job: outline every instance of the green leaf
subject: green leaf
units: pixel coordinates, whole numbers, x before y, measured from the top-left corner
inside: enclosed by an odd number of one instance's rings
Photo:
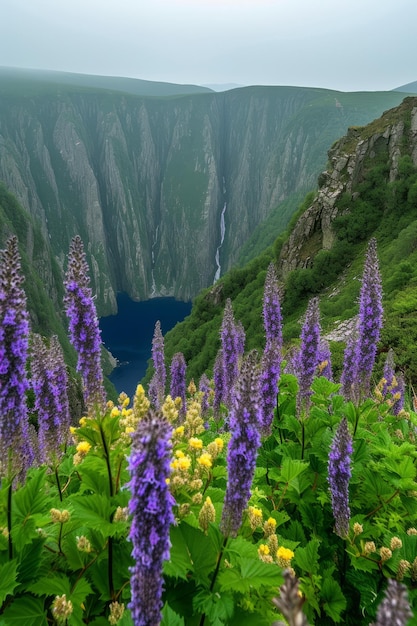
[[[5,599],[8,595],[13,593],[14,590],[19,583],[16,581],[17,575],[17,563],[15,559],[6,563],[0,566],[0,606],[2,605]]]
[[[252,559],[243,557],[240,561],[240,565],[223,570],[219,575],[218,580],[219,586],[221,591],[235,591],[243,594],[247,593],[252,589],[259,589],[262,587],[279,587],[283,581],[281,570],[274,563],[265,563],[258,558]]]
[[[20,584],[25,584],[37,578],[39,569],[41,565],[41,557],[44,545],[44,539],[39,536],[29,544],[25,545],[20,555],[20,559],[18,579]]]
[[[309,467],[309,463],[304,461],[287,458],[284,458],[281,468],[281,476],[282,480],[286,483],[292,484],[296,478],[302,473]]]
[[[184,619],[181,615],[180,617],[166,602],[162,611],[162,617],[161,626],[184,626]]]
[[[23,522],[32,515],[42,513],[47,509],[47,505],[49,501],[49,497],[45,495],[44,489],[46,468],[34,472],[29,476],[24,486],[13,493],[12,512],[15,519],[13,523],[19,523]]]
[[[90,494],[92,495],[75,496],[70,499],[74,507],[73,519],[79,521],[81,525],[100,531],[103,537],[113,536],[118,533],[118,529],[117,524],[113,524],[109,521],[111,514],[111,504],[108,496],[97,494]]]
[[[46,618],[46,611],[44,608],[44,603],[42,599],[32,597],[26,594],[22,597],[18,597],[14,601],[4,612],[0,617],[0,626],[48,626],[48,622]]]
[[[181,531],[191,561],[194,567],[195,577],[197,584],[204,586],[209,586],[210,582],[210,575],[214,570],[216,565],[219,552],[217,541],[213,542],[213,539],[210,534],[206,535],[200,530],[182,522],[179,527]]]
[[[221,626],[223,624],[227,624],[229,619],[233,615],[234,605],[233,594],[213,592],[202,588],[193,598],[193,606],[194,612],[206,615],[210,624]]]
[[[310,574],[314,574],[318,573],[319,566],[318,559],[319,559],[318,550],[320,543],[319,539],[313,539],[304,547],[298,547],[295,553],[294,560],[297,566],[301,568],[305,572]]]
[[[69,595],[71,586],[68,578],[62,575],[49,576],[49,575],[40,578],[35,582],[28,586],[28,590],[36,596],[42,596],[61,595],[66,594],[67,598]]]
[[[187,579],[187,574],[193,570],[193,566],[185,539],[180,526],[171,526],[170,533],[171,546],[170,557],[164,564],[164,574],[176,578]]]
[[[338,583],[335,579],[328,577],[323,580],[321,591],[321,596],[324,602],[323,607],[325,612],[334,622],[339,623],[341,620],[341,615],[346,608],[347,602]]]

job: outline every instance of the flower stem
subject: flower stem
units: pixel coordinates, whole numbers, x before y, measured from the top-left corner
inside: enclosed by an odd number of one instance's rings
[[[215,584],[216,580],[220,567],[223,556],[224,551],[226,547],[228,539],[227,535],[224,539],[222,547],[218,555],[216,565],[210,586],[209,591],[212,592]],[[204,626],[205,618],[206,616],[204,612],[201,616],[200,623],[199,621],[199,626]]]

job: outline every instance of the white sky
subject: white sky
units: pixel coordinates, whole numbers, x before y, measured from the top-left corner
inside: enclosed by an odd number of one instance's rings
[[[130,77],[179,83],[207,84],[222,83],[311,86],[347,91],[386,90],[417,80],[417,0],[1,0],[0,65]]]

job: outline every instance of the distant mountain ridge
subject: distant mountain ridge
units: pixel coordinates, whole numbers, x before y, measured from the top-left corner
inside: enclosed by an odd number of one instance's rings
[[[267,237],[275,237],[286,225],[298,202],[290,203],[316,186],[317,176],[325,167],[328,147],[352,125],[363,125],[379,116],[383,111],[400,103],[405,94],[397,92],[344,93],[322,89],[290,87],[247,87],[220,93],[208,92],[162,96],[141,96],[82,85],[27,80],[23,75],[0,74],[0,178],[36,223],[58,267],[63,270],[71,236],[80,234],[86,245],[100,315],[116,311],[116,292],[124,291],[137,300],[165,294],[188,300],[237,263],[241,248],[273,213],[277,217]],[[45,285],[52,285],[52,280],[45,276]],[[12,222],[2,232],[15,228]],[[285,214],[279,209],[286,201]]]
[[[182,85],[173,83],[153,81],[125,77],[92,75],[50,70],[42,70],[4,67],[0,67],[0,85],[6,85],[9,90],[13,85],[22,87],[22,82],[31,83],[33,87],[45,88],[47,85],[52,86],[81,87],[91,89],[101,89],[141,96],[155,96],[159,97],[198,93],[208,93],[212,91],[210,88],[197,85]]]

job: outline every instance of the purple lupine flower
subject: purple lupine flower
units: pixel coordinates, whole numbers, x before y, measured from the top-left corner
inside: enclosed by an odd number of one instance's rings
[[[301,333],[301,343],[298,358],[299,378],[299,391],[297,399],[297,405],[299,416],[303,410],[307,413],[309,406],[311,393],[311,385],[317,368],[320,339],[320,322],[319,303],[318,298],[312,298],[308,304],[304,322]]]
[[[211,391],[210,381],[207,375],[204,372],[200,379],[199,384],[199,390],[202,394],[201,405],[201,411],[203,416],[205,416],[209,409],[209,395]]]
[[[229,420],[231,436],[228,446],[227,462],[228,470],[228,479],[220,527],[225,536],[236,536],[242,521],[243,513],[249,499],[261,437],[260,436],[261,420],[259,372],[257,366],[257,351],[252,351],[243,360],[241,370],[233,392]]]
[[[225,374],[224,367],[223,352],[221,348],[217,352],[213,370],[214,386],[214,395],[213,406],[214,416],[217,420],[220,416],[220,407],[222,402],[224,402],[225,392]]]
[[[268,268],[264,286],[263,301],[263,319],[266,339],[266,343],[274,339],[281,350],[283,341],[282,332],[282,318],[280,302],[280,297],[277,276],[274,264],[271,262]]]
[[[62,447],[67,443],[70,424],[69,404],[67,391],[68,387],[68,379],[62,350],[57,337],[53,335],[48,348],[40,335],[34,334],[32,339],[31,354],[31,383],[35,398],[35,408],[38,418],[38,431],[39,459],[41,463],[54,462],[58,461],[63,453]]]
[[[242,322],[239,320],[236,324],[236,329],[237,341],[236,345],[238,357],[238,359],[242,357],[244,353],[244,352],[246,337],[245,331]]]
[[[86,262],[83,242],[79,236],[74,236],[71,242],[68,258],[68,266],[64,282],[66,291],[64,302],[69,323],[69,332],[70,340],[78,355],[77,371],[81,374],[83,389],[84,401],[88,412],[92,413],[98,410],[104,410],[106,401],[101,362],[101,336],[97,314],[90,286],[89,268]]]
[[[34,456],[30,445],[28,415],[25,395],[29,386],[25,370],[28,353],[29,319],[26,304],[26,295],[21,285],[24,279],[21,273],[21,265],[17,238],[13,236],[7,240],[5,249],[0,251],[0,457],[3,466],[1,474],[18,473],[22,481],[26,472],[32,463]]]
[[[347,339],[344,355],[343,368],[340,380],[342,387],[342,394],[347,401],[357,402],[358,399],[357,394],[357,364],[358,360],[357,349],[357,331],[355,330]]]
[[[413,615],[409,601],[407,587],[403,584],[393,579],[389,579],[382,602],[379,605],[375,622],[369,626],[406,626]]]
[[[331,359],[331,353],[329,344],[327,340],[323,339],[319,343],[318,358],[318,375],[325,377],[332,382],[333,378]]]
[[[371,375],[375,361],[378,343],[382,326],[383,311],[382,304],[382,293],[381,280],[378,261],[376,239],[372,238],[369,243],[365,260],[362,282],[359,301],[359,315],[357,359],[357,376],[360,388],[361,398],[369,397]]]
[[[221,327],[221,340],[224,369],[224,380],[225,384],[224,391],[224,401],[228,404],[230,404],[233,387],[238,375],[238,362],[241,355],[242,341],[242,336],[235,322],[231,300],[228,298],[226,302],[223,319]]]
[[[132,437],[132,448],[129,460],[129,468],[131,479],[129,485],[131,496],[129,503],[129,511],[132,516],[132,521],[129,537],[133,545],[132,555],[135,563],[131,568],[131,601],[129,606],[135,626],[159,626],[161,618],[163,583],[162,569],[164,560],[169,559],[170,549],[170,525],[174,522],[173,507],[174,501],[167,484],[167,479],[170,474],[172,428],[163,416],[150,410],[139,423]]]
[[[277,404],[278,384],[280,373],[280,367],[281,363],[280,356],[280,349],[277,339],[272,337],[268,340],[264,350],[261,363],[260,382],[260,400],[262,429],[262,433],[266,435],[270,434],[272,421],[274,416],[274,410]]]
[[[166,376],[167,378],[165,363],[164,338],[162,334],[160,321],[158,320],[155,325],[154,333],[152,343],[152,357],[154,369],[153,383],[152,386],[154,403],[153,404],[156,409],[159,409],[163,402],[165,396]]]
[[[352,444],[352,440],[348,428],[347,418],[343,418],[339,424],[335,434],[330,448],[328,464],[328,479],[330,488],[332,509],[335,522],[335,530],[336,534],[343,538],[347,536],[349,529],[350,514],[349,501],[349,481],[351,474],[351,455],[353,451]]]
[[[395,376],[396,384],[397,385],[393,385],[391,393],[393,394],[393,398],[392,413],[397,416],[404,407],[405,393],[405,382],[403,374],[400,373]]]
[[[181,398],[182,404],[181,403],[180,415],[185,417],[186,409],[186,362],[183,354],[181,352],[174,354],[172,359],[170,371],[171,375],[170,392],[171,397],[174,399],[178,397]]]
[[[382,393],[384,397],[388,393],[389,389],[392,385],[395,375],[394,351],[390,348],[388,351],[387,356],[385,360],[383,371],[384,385],[383,383]]]

